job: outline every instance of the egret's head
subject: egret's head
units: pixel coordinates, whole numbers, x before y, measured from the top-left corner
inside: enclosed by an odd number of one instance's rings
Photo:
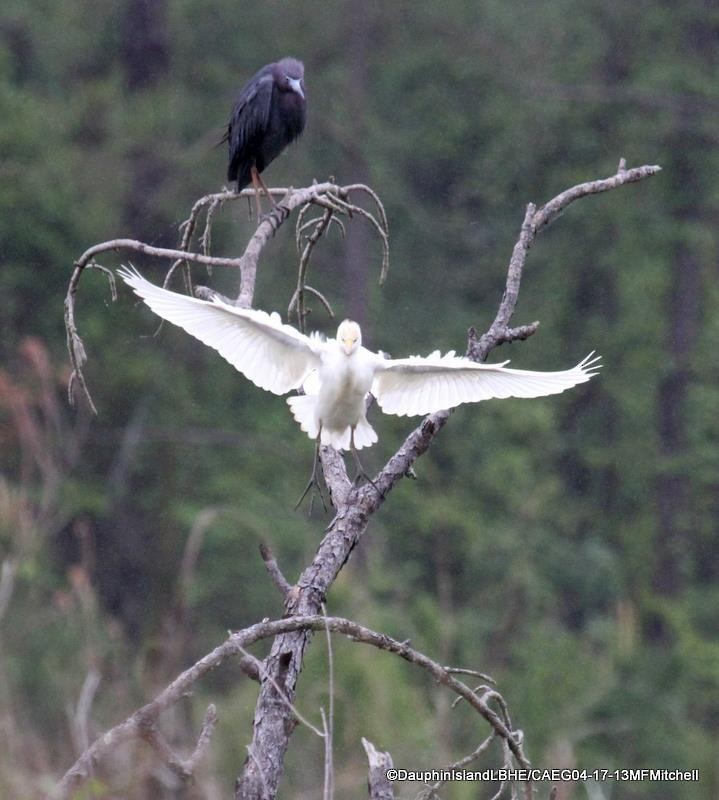
[[[355,322],[350,320],[344,320],[339,326],[337,332],[337,340],[341,348],[346,355],[349,355],[361,346],[361,333],[359,325]]]

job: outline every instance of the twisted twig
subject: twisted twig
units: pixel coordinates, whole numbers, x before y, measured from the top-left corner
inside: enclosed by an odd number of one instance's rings
[[[240,289],[235,304],[250,308],[253,299],[259,258],[265,246],[293,210],[300,207],[303,213],[312,204],[329,205],[340,214],[356,213],[371,219],[383,242],[383,258],[380,281],[384,280],[388,263],[388,237],[385,212],[375,194],[370,188],[354,184],[348,189],[328,181],[299,189],[270,189],[270,193],[283,197],[270,213],[261,219],[242,256],[237,258],[216,257],[209,254],[213,214],[225,203],[253,195],[255,191],[246,189],[239,193],[225,191],[206,195],[195,202],[188,218],[180,227],[182,235],[178,249],[155,247],[134,239],[115,239],[97,244],[85,251],[75,263],[65,300],[65,321],[69,356],[73,368],[68,389],[70,403],[74,404],[74,387],[77,382],[93,413],[97,412],[85,380],[82,368],[88,358],[75,321],[75,298],[80,279],[85,268],[95,265],[94,257],[102,252],[115,251],[130,251],[173,261],[162,286],[167,286],[172,275],[179,266],[193,262],[206,265],[236,268],[240,273]],[[373,197],[378,205],[381,224],[372,215],[347,201],[349,190],[363,191]],[[206,210],[206,223],[200,242],[201,252],[190,252],[190,246],[202,210]],[[304,286],[304,290],[314,293],[331,313],[330,304],[319,291]],[[188,272],[187,287],[191,291]]]

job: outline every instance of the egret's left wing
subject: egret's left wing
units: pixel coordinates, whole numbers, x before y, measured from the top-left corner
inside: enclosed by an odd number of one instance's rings
[[[520,397],[531,398],[555,394],[589,380],[599,367],[599,358],[591,354],[571,370],[552,372],[540,372],[507,368],[504,364],[490,365],[473,362],[466,358],[456,357],[452,351],[444,356],[436,352],[425,358],[415,357],[395,360],[389,359],[380,363],[371,390],[383,412],[403,416],[421,415],[451,408],[464,403],[496,398]]]
[[[288,325],[282,323],[278,314],[232,306],[217,299],[208,302],[161,288],[144,279],[136,270],[122,269],[117,272],[156,314],[183,329],[216,351],[257,386],[276,394],[283,394],[302,385],[307,376],[321,364],[320,357],[324,344],[318,337],[308,337]]]

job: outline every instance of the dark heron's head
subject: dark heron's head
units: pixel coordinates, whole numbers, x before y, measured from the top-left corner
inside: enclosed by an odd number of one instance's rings
[[[281,91],[289,92],[290,91],[295,92],[303,99],[305,99],[304,74],[304,65],[296,59],[289,57],[282,59],[275,64],[274,75],[273,75],[275,83]]]

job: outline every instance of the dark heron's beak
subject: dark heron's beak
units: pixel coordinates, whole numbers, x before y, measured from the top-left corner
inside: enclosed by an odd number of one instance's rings
[[[301,85],[301,79],[294,79],[288,77],[288,83],[292,90],[299,94],[302,99],[306,99],[305,98],[304,92]]]

